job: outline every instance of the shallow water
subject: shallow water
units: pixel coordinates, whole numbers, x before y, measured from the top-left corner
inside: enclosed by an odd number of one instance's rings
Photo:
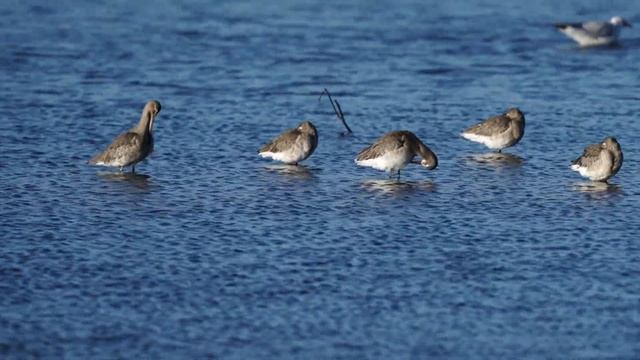
[[[57,3],[8,1],[0,4],[0,34],[5,48],[0,53],[0,151],[0,234],[0,354],[2,358],[416,358],[640,358],[640,276],[638,133],[640,42],[636,28],[623,30],[621,48],[581,51],[549,25],[556,21],[606,18],[617,13],[638,24],[640,3],[591,1],[512,3],[489,0],[463,4],[452,2],[257,2],[242,3],[111,1],[89,5],[74,0]],[[395,129],[411,129],[439,155],[439,168],[430,172],[413,165],[404,170],[400,183],[377,171],[353,165],[355,154],[385,132]],[[86,165],[85,161],[137,120],[145,101],[158,98],[164,106],[155,128],[156,151],[131,175]],[[526,114],[526,134],[521,142],[500,158],[458,136],[462,128],[516,105]],[[256,157],[260,145],[306,118],[315,122],[320,134],[319,147],[300,169],[275,164]],[[588,183],[567,167],[586,145],[614,134],[622,145],[626,162],[609,187]],[[344,136],[327,100],[317,97],[326,86],[341,103],[355,136]]]

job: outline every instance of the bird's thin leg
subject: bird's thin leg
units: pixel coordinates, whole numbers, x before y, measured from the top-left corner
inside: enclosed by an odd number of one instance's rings
[[[132,165],[131,173],[134,174],[135,172],[135,165]]]
[[[396,180],[399,181],[400,181],[400,170],[397,171],[397,176]]]

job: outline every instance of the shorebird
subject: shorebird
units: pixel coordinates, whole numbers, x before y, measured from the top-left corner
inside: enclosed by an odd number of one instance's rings
[[[504,148],[517,144],[524,134],[525,122],[524,114],[517,108],[512,108],[503,114],[492,117],[480,123],[465,129],[461,136],[469,140],[483,144],[491,149],[500,151]]]
[[[371,167],[375,169],[389,172],[391,177],[396,172],[399,179],[400,175],[400,170],[413,160],[416,155],[422,157],[420,164],[431,171],[437,167],[438,161],[436,154],[429,149],[415,134],[409,131],[393,131],[386,134],[371,145],[360,152],[355,160],[357,165]]]
[[[560,31],[578,43],[580,47],[601,46],[609,46],[615,44],[618,39],[620,31],[622,27],[631,27],[631,24],[621,17],[615,15],[607,22],[591,21],[580,23],[558,23],[554,26]]]
[[[582,155],[578,158],[572,161],[571,169],[578,172],[584,177],[588,178],[593,181],[598,181],[605,182],[617,173],[622,165],[623,159],[623,154],[620,145],[614,137],[606,137],[601,144],[593,144],[586,147]]]
[[[318,137],[316,127],[309,121],[304,121],[295,128],[287,130],[261,148],[258,152],[261,157],[277,160],[287,164],[291,164],[296,165],[300,162],[308,158],[314,151],[318,143]]]
[[[155,100],[151,100],[145,105],[140,119],[138,125],[114,139],[107,149],[89,160],[89,164],[105,166],[119,167],[122,172],[124,167],[131,166],[131,172],[135,173],[135,164],[146,158],[153,150],[153,142],[152,129],[156,118],[161,109],[160,103]]]

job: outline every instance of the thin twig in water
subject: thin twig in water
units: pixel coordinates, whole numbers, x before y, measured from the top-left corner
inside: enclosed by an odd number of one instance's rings
[[[338,118],[343,124],[349,133],[353,132],[347,124],[343,113],[340,105],[337,100],[333,100],[333,99],[329,91],[325,88],[323,92],[320,94],[319,101],[320,101],[323,95],[327,94],[333,109],[335,113]]]
[[[338,101],[336,100],[335,99],[336,108],[337,106],[340,116],[340,118],[343,124],[349,133],[352,133],[352,131],[348,125],[347,124],[343,113],[340,105]]]
[[[323,92],[320,94],[319,101],[321,101],[322,96],[325,94],[327,94],[333,109],[337,117],[340,118],[340,115],[337,110],[334,104],[334,102],[329,91],[325,88]]]

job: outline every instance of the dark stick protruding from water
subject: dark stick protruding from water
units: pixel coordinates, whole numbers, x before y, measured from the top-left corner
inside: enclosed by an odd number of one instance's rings
[[[333,99],[329,91],[325,88],[324,87],[324,91],[320,94],[319,100],[319,102],[325,93],[328,97],[335,113],[338,118],[342,123],[345,127],[347,129],[348,133],[352,133],[352,131],[348,125],[347,124],[343,113],[340,105],[338,101]]]

